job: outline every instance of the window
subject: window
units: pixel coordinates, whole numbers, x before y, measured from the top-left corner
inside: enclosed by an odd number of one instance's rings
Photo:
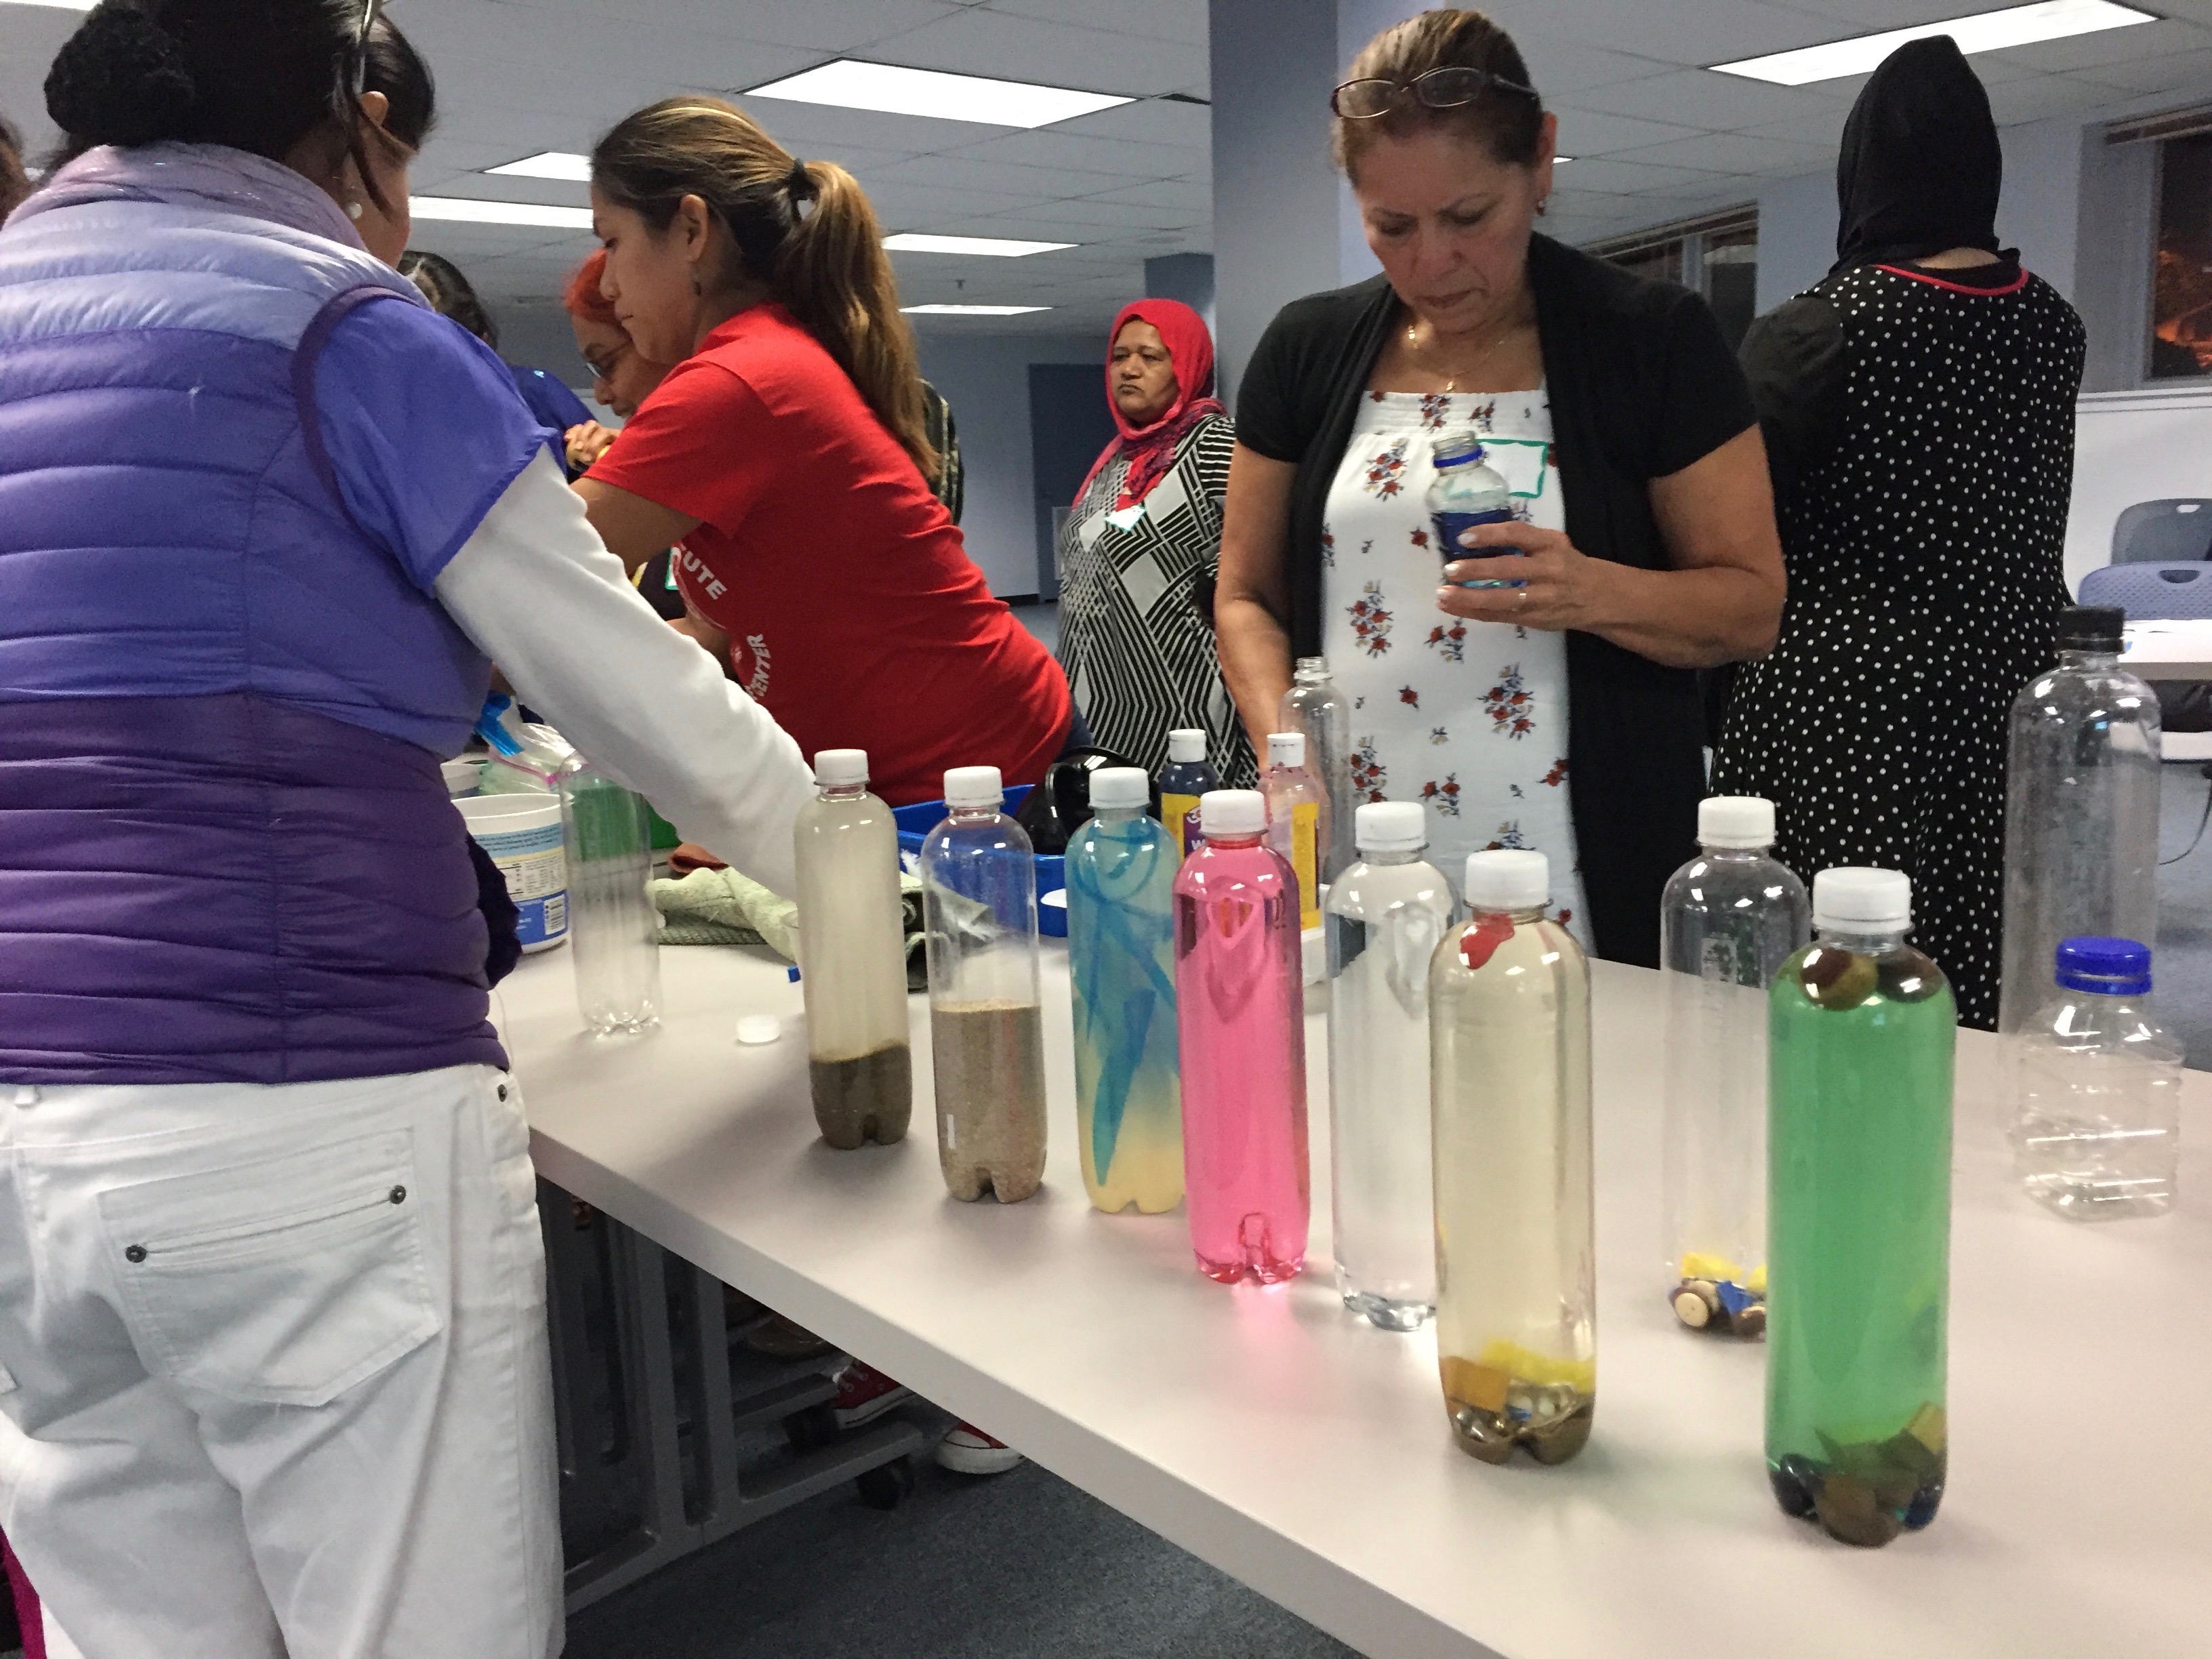
[[[1679,283],[1701,294],[1711,305],[1731,350],[1739,347],[1756,310],[1758,225],[1757,208],[1747,206],[1666,225],[1593,245],[1589,251],[1639,275]]]
[[[2156,228],[2151,283],[2148,374],[2153,381],[2212,374],[2212,132],[2165,139],[2158,144]]]

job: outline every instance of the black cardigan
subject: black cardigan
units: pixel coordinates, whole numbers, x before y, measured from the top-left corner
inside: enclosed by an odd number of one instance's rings
[[[1680,471],[1755,423],[1744,378],[1704,301],[1680,286],[1647,279],[1539,235],[1528,253],[1569,537],[1583,553],[1649,569],[1668,563],[1648,496],[1648,481]],[[1568,632],[1570,794],[1592,936],[1602,957],[1652,967],[1659,963],[1659,907],[1665,880],[1695,852],[1696,805],[1705,792],[1702,723],[1695,672],[1662,666],[1591,634]],[[1322,575],[1321,538],[1328,497],[1376,363],[1401,311],[1395,295],[1380,278],[1300,300],[1282,309],[1255,349],[1238,391],[1237,438],[1261,455],[1297,464],[1289,524],[1290,629],[1294,655],[1321,652]]]

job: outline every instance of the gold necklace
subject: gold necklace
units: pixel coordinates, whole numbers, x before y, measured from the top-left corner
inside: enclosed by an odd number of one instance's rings
[[[1504,327],[1484,344],[1474,361],[1478,366],[1522,321],[1517,316],[1508,321]],[[1415,359],[1416,365],[1433,373],[1439,372],[1421,359],[1420,350],[1416,343],[1418,322],[1408,322],[1405,336],[1409,355]],[[1456,392],[1457,371],[1445,373],[1444,393],[1449,394]]]

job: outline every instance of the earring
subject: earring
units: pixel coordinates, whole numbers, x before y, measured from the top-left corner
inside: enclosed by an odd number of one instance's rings
[[[358,199],[348,204],[346,210],[349,219],[357,222],[363,217],[365,211],[365,204]]]
[[[1540,216],[1547,214],[1548,210],[1548,196],[1540,199],[1536,204],[1535,210]]]

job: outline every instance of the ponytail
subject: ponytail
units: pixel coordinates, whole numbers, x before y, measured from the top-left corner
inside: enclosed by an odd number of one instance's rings
[[[854,176],[833,162],[799,162],[735,106],[709,97],[679,97],[663,100],[625,118],[600,142],[592,155],[593,185],[615,203],[638,213],[656,232],[665,230],[684,196],[699,196],[729,233],[738,269],[724,276],[763,283],[830,355],[927,480],[935,477],[939,460],[928,436],[915,338],[899,307],[896,281],[872,207]]]

